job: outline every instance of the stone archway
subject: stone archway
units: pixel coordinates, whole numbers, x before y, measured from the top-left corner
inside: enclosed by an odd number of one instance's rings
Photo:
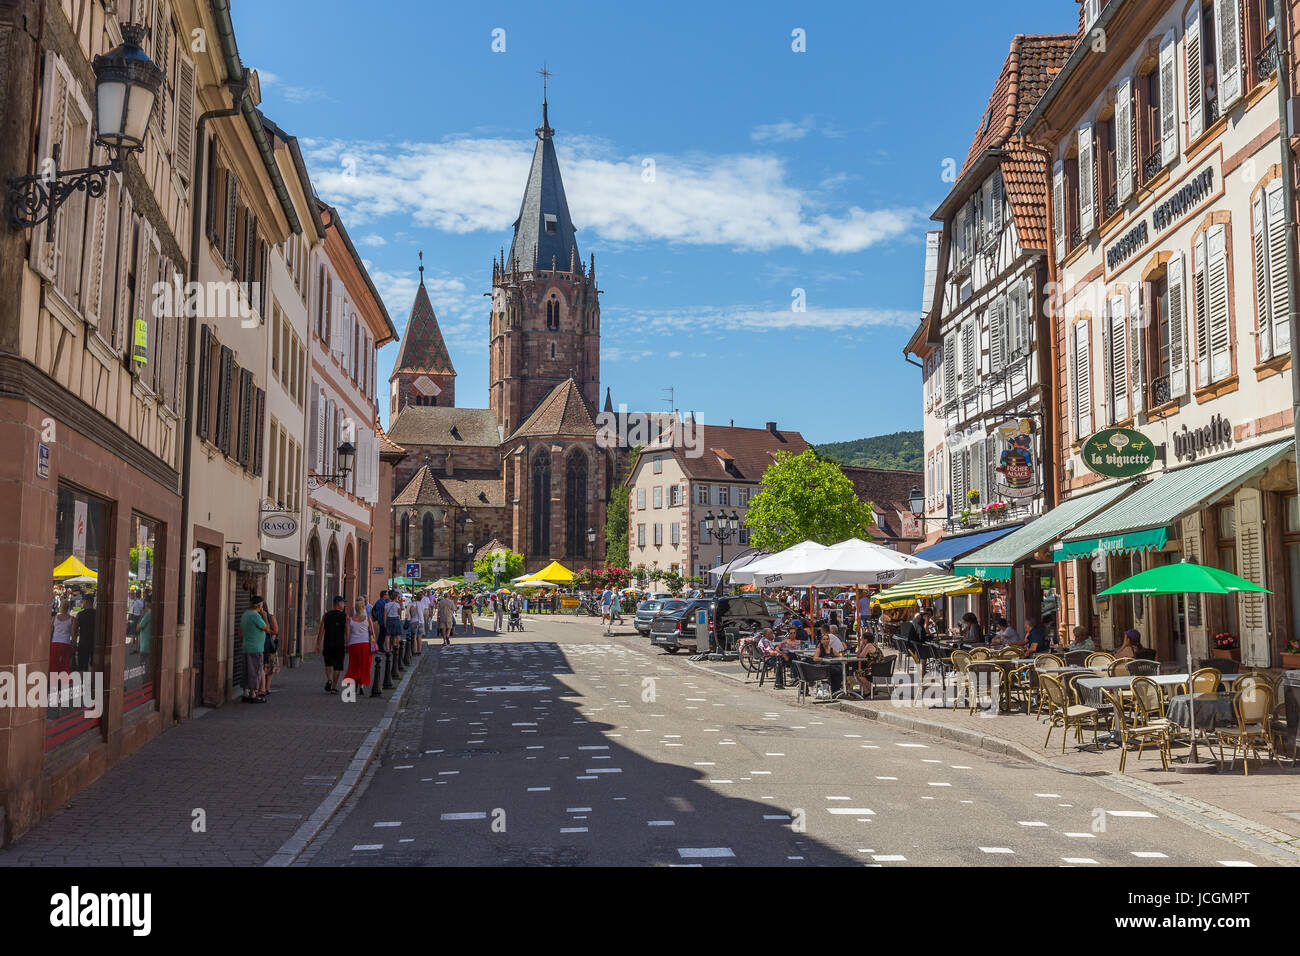
[[[349,537],[345,550],[343,566],[343,576],[342,593],[345,598],[346,606],[351,607],[355,597],[357,572],[356,573],[354,541]]]

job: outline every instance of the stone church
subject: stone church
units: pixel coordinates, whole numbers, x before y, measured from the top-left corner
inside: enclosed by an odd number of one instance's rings
[[[600,386],[600,309],[593,256],[585,265],[578,249],[544,102],[543,117],[510,249],[493,262],[489,342],[488,408],[460,407],[455,400],[456,373],[423,281],[423,272],[390,381],[390,437],[406,454],[394,467],[393,512],[396,574],[404,574],[406,562],[418,562],[423,581],[470,570],[474,556],[503,545],[526,556],[526,569],[535,570],[554,558],[572,568],[595,565],[603,559],[606,505],[620,470],[619,449],[598,446],[596,412]]]

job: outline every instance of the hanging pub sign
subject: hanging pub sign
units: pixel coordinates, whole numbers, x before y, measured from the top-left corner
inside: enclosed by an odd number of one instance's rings
[[[134,325],[134,339],[132,357],[136,363],[147,364],[148,358],[148,324],[146,319],[136,319]]]
[[[1112,478],[1129,478],[1138,476],[1148,470],[1157,458],[1156,445],[1146,436],[1136,430],[1125,428],[1108,428],[1094,434],[1084,442],[1081,453],[1085,466],[1096,474]]]
[[[995,492],[1003,500],[1031,498],[1039,493],[1039,479],[1035,461],[1035,444],[1034,440],[1035,422],[1031,417],[1006,421],[993,430],[999,442],[999,458],[996,468]]]

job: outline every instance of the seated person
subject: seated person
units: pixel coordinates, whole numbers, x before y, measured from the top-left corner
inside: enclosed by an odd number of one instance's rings
[[[830,635],[824,632],[819,632],[817,644],[813,656],[813,662],[820,662],[825,659],[841,658],[842,654],[836,651],[831,644]],[[842,689],[843,671],[841,667],[831,667],[829,671],[829,679],[833,694],[837,693]]]
[[[861,662],[857,671],[857,683],[864,694],[871,695],[873,690],[870,675],[870,665],[884,659],[884,653],[864,635],[860,639],[856,649],[856,659]]]
[[[1026,618],[1027,633],[1024,639],[1023,649],[1027,657],[1047,651],[1048,642],[1043,628],[1035,618]]]
[[[1072,631],[1072,639],[1068,646],[1062,647],[1058,644],[1056,648],[1066,651],[1076,651],[1083,650],[1092,651],[1096,649],[1093,641],[1084,627],[1080,626],[1075,626]]]
[[[973,645],[983,642],[983,630],[978,618],[974,613],[968,612],[962,616],[958,634],[961,645]]]
[[[838,625],[832,624],[829,628],[828,638],[831,648],[839,655],[843,655],[846,649],[846,645],[840,636]]]
[[[1122,644],[1115,654],[1115,658],[1122,658],[1133,659],[1137,657],[1137,653],[1141,648],[1141,637],[1140,632],[1135,629],[1129,629],[1123,635],[1124,639]]]
[[[1005,617],[998,617],[995,622],[996,631],[991,642],[992,647],[1021,646],[1025,643],[1025,639],[1020,637],[1013,626],[1009,623]]]

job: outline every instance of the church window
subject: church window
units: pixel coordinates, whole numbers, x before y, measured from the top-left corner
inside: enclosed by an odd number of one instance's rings
[[[556,348],[554,343],[550,343],[550,356],[553,360],[556,356]]]
[[[532,553],[536,555],[549,555],[550,547],[551,469],[549,456],[543,451],[534,461],[533,472],[532,517]]]
[[[558,302],[553,295],[546,303],[546,328],[552,330],[559,330],[559,313],[560,311]]]
[[[435,521],[432,514],[426,512],[422,521],[421,557],[431,558],[434,554]]]
[[[585,557],[587,553],[586,531],[587,527],[587,464],[584,456],[578,451],[570,456],[566,470],[566,536],[571,556]]]

